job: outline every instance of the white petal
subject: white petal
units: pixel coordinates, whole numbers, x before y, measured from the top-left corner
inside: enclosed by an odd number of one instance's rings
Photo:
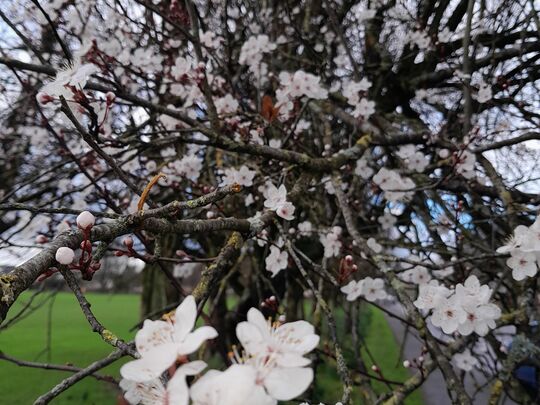
[[[195,360],[197,361],[192,361],[183,365],[180,366],[176,371],[176,373],[181,373],[185,375],[190,375],[190,376],[198,374],[204,370],[207,366],[206,362],[199,360]]]
[[[256,325],[250,322],[242,322],[237,325],[236,329],[236,333],[237,337],[244,348],[249,354],[256,354],[260,352],[264,343],[263,335],[259,329]]]
[[[269,394],[275,399],[285,401],[293,399],[303,393],[310,385],[313,379],[313,370],[310,368],[274,368],[264,380],[264,384]]]
[[[147,353],[141,358],[127,363],[121,367],[120,372],[123,378],[137,382],[144,382],[152,380],[159,377],[163,372],[175,362],[176,358],[176,353],[175,346],[172,344],[162,346]]]
[[[188,405],[189,399],[189,390],[186,381],[186,374],[180,373],[179,374],[178,369],[174,375],[167,384],[168,404],[181,405]]]
[[[165,344],[172,343],[173,328],[171,324],[163,321],[159,321],[145,320],[143,324],[143,328],[138,331],[135,338],[136,347],[139,353],[143,355],[147,352],[155,349]]]
[[[256,325],[259,329],[263,336],[265,338],[269,337],[268,324],[267,320],[266,320],[261,312],[255,308],[251,308],[248,312],[247,314],[247,318],[248,322],[249,322]]]
[[[303,367],[308,365],[311,363],[310,359],[303,357],[302,355],[290,352],[286,352],[279,355],[276,359],[278,366],[286,368],[295,367]]]
[[[177,346],[178,354],[183,355],[190,354],[197,350],[203,342],[209,339],[212,339],[218,336],[217,331],[213,327],[207,326],[202,326],[186,336],[183,342]]]
[[[184,340],[184,339],[193,328],[194,327],[197,315],[197,308],[194,297],[190,295],[186,297],[176,310],[175,317],[175,323],[174,327],[175,333],[175,339],[178,343]]]

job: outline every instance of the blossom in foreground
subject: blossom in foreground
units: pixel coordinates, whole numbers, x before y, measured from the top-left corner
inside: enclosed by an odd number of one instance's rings
[[[249,187],[253,185],[253,180],[256,173],[254,170],[249,170],[248,166],[242,165],[238,170],[233,168],[229,168],[224,171],[223,185],[230,185],[235,183],[245,187]]]
[[[127,363],[121,368],[120,372],[123,378],[137,382],[148,382],[157,378],[179,359],[196,351],[204,341],[217,337],[217,331],[211,326],[202,326],[192,332],[197,315],[197,309],[194,296],[187,296],[177,309],[172,322],[159,320],[155,321],[145,320],[143,327],[136,335],[135,344],[141,358]],[[183,365],[189,370],[190,363]],[[193,367],[200,363],[196,363]]]
[[[303,356],[316,348],[319,342],[319,337],[315,332],[313,325],[303,320],[285,323],[275,322],[273,323],[266,319],[260,311],[252,307],[248,312],[246,321],[238,324],[236,330],[237,337],[248,355],[261,357],[272,356],[276,364],[281,367],[301,367],[310,364],[310,360]]]
[[[167,383],[166,388],[158,378],[147,382],[137,382],[126,379],[121,380],[120,387],[125,391],[124,398],[131,404],[153,405],[160,404],[189,405],[189,389],[186,381],[186,377],[198,374],[206,367],[206,363],[202,361],[192,361],[177,368],[173,376]]]

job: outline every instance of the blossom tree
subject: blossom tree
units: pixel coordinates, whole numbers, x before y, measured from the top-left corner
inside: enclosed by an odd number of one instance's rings
[[[505,395],[520,403],[536,403],[539,388],[522,385],[518,371],[526,366],[538,369],[540,350],[537,334],[540,238],[538,183],[540,53],[538,3],[530,0],[360,0],[268,1],[140,0],[16,0],[0,3],[0,257],[21,257],[20,264],[0,274],[0,321],[8,326],[16,315],[10,309],[21,293],[54,279],[62,280],[77,299],[91,329],[113,348],[111,354],[81,369],[35,400],[45,405],[68,388],[123,357],[132,357],[122,368],[119,389],[129,404],[274,404],[283,401],[399,404],[440,369],[453,404],[479,403],[478,391],[467,390],[466,381],[480,372],[488,391],[486,403],[498,404]],[[98,273],[106,273],[108,257],[143,262],[143,320],[133,342],[125,342],[93,315],[83,287]],[[422,341],[418,353],[402,362],[412,372],[405,381],[391,381],[369,355],[358,324],[359,312],[370,305],[379,308]],[[318,398],[314,389],[322,361],[331,367],[342,383],[339,397]],[[194,286],[186,282],[182,268],[188,263],[199,263]],[[376,381],[384,383],[384,391],[374,387]]]

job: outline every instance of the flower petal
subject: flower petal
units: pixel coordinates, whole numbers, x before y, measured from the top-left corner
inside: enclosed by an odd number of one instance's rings
[[[137,382],[146,382],[157,378],[170,366],[175,362],[176,358],[175,344],[167,344],[146,353],[142,358],[127,363],[121,367],[120,372],[123,378]]]
[[[264,341],[262,333],[258,327],[254,324],[250,322],[242,322],[237,325],[236,330],[236,334],[238,339],[248,354],[253,354],[253,355],[258,353],[262,350],[264,345]]]
[[[186,297],[183,301],[178,307],[175,314],[175,325],[174,323],[175,340],[178,342],[182,342],[189,333],[194,327],[197,315],[197,308],[196,303],[194,297],[190,295]]]
[[[212,339],[218,336],[217,332],[213,327],[207,326],[202,326],[186,336],[183,342],[179,343],[177,347],[178,355],[185,355],[190,354],[197,350],[203,342],[209,339]]]
[[[310,385],[313,379],[313,370],[310,368],[274,368],[264,380],[264,384],[269,394],[274,398],[281,401],[285,401],[293,399],[303,393]]]
[[[195,360],[187,363],[179,367],[176,371],[176,373],[181,373],[185,375],[190,375],[190,376],[198,374],[207,367],[207,363],[203,361],[199,360]]]
[[[181,405],[188,405],[189,401],[189,390],[186,381],[186,374],[178,371],[181,369],[177,369],[174,375],[169,381],[167,385],[167,392],[168,404]]]

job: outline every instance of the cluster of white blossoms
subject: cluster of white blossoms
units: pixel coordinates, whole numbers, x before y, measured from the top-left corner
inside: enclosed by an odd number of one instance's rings
[[[256,404],[272,405],[295,398],[304,392],[313,381],[313,370],[308,367],[310,360],[304,356],[317,347],[319,340],[312,325],[305,321],[284,323],[267,321],[259,310],[252,308],[248,311],[247,321],[237,324],[236,334],[244,350],[241,355],[235,348],[231,359],[233,363],[226,371],[210,370],[188,387],[186,377],[198,375],[207,367],[206,363],[199,360],[189,361],[188,356],[193,353],[207,340],[217,337],[217,330],[207,325],[192,331],[197,317],[197,307],[193,297],[188,295],[177,309],[174,317],[167,321],[145,321],[143,327],[137,334],[135,340],[137,349],[141,357],[122,366],[120,372],[123,378],[120,385],[125,392],[125,398],[130,404],[153,405],[189,405],[213,405]]]
[[[520,225],[515,228],[514,233],[506,245],[502,246],[497,249],[497,253],[510,253],[511,257],[505,262],[512,270],[512,275],[515,280],[520,281],[528,277],[532,277],[536,275],[538,271],[538,259],[540,256],[540,217],[529,227]]]
[[[429,159],[421,152],[416,149],[415,145],[409,144],[410,145],[401,146],[396,154],[402,159],[403,159],[409,169],[413,170],[419,173],[423,172],[429,163]]]
[[[354,301],[360,297],[364,297],[368,301],[372,302],[378,300],[382,300],[388,298],[388,295],[385,290],[384,282],[382,278],[375,278],[367,277],[358,281],[353,280],[339,289],[345,294],[348,301]]]
[[[245,187],[251,187],[253,184],[253,180],[257,171],[250,170],[247,166],[243,165],[237,170],[233,168],[228,168],[224,170],[224,176],[222,181],[222,185],[227,185],[238,184]]]
[[[230,94],[226,94],[225,96],[215,99],[214,102],[218,114],[222,115],[235,114],[239,108],[239,104],[237,100]]]
[[[351,114],[356,118],[362,117],[364,119],[369,118],[375,111],[375,103],[360,95],[360,93],[365,93],[371,87],[372,83],[365,78],[364,78],[359,81],[349,81],[343,85],[343,96],[347,98],[348,104],[355,108]]]
[[[279,111],[280,117],[289,118],[289,114],[294,108],[293,100],[305,96],[311,99],[326,99],[328,96],[328,91],[320,85],[320,77],[314,75],[303,71],[304,70],[299,70],[292,74],[285,72],[281,72],[279,76],[280,83],[280,87],[276,92],[276,105],[279,106]]]
[[[278,189],[274,184],[269,184],[264,193],[265,200],[264,202],[264,206],[269,209],[275,211],[277,215],[284,219],[289,220],[294,219],[294,214],[295,208],[293,204],[287,200],[287,191],[285,186],[283,183]]]
[[[496,327],[495,321],[501,316],[501,309],[496,305],[489,302],[493,291],[486,285],[481,285],[476,276],[472,275],[465,280],[464,284],[458,283],[453,291],[439,284],[436,280],[420,285],[418,297],[414,304],[417,308],[428,311],[433,310],[430,318],[433,325],[442,329],[444,333],[449,334],[456,332],[462,335],[469,335],[473,332],[484,337],[490,330]]]
[[[412,196],[415,187],[415,183],[410,178],[401,176],[397,171],[392,170],[382,167],[373,178],[373,182],[379,186],[385,193],[385,196],[388,201],[394,202],[406,200]]]
[[[272,277],[274,277],[283,269],[287,268],[289,255],[288,255],[287,251],[283,250],[280,248],[283,242],[282,241],[275,245],[270,246],[270,253],[265,260],[266,270],[272,273]]]
[[[262,61],[263,55],[266,53],[270,53],[276,49],[277,45],[271,42],[268,35],[262,34],[255,36],[251,36],[243,45],[240,52],[239,61],[240,64],[249,66],[250,70],[255,73]]]
[[[472,179],[476,177],[475,165],[476,161],[476,155],[468,150],[463,150],[458,156],[458,160],[456,164],[456,172],[464,177],[468,179]]]
[[[185,177],[190,180],[195,181],[199,178],[202,167],[202,159],[196,155],[193,154],[184,156],[181,160],[174,161],[172,165],[177,174]]]
[[[324,248],[324,256],[328,258],[333,257],[337,257],[339,254],[343,243],[339,239],[342,232],[342,228],[338,226],[334,226],[329,233],[320,235],[319,239]]]

